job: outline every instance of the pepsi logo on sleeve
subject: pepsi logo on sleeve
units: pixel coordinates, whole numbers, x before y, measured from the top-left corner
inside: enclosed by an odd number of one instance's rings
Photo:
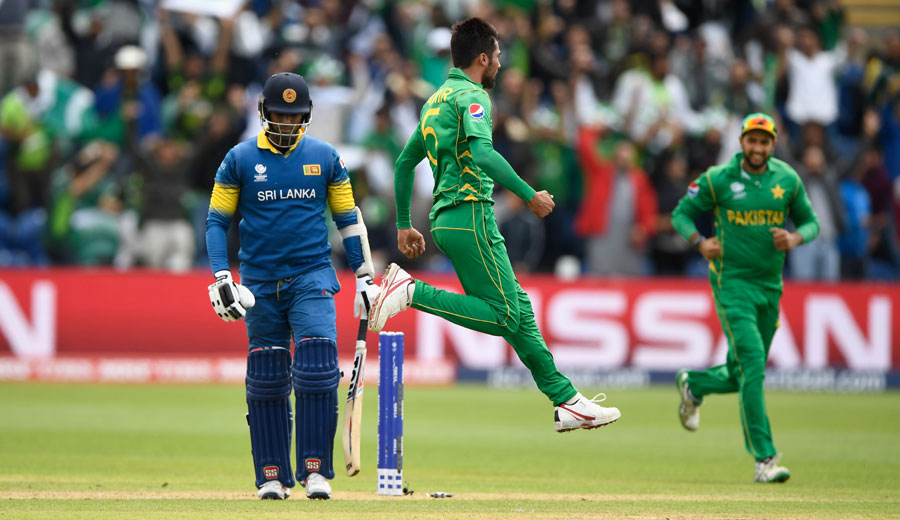
[[[694,197],[698,194],[699,190],[699,186],[700,185],[695,182],[691,182],[688,188],[688,192],[687,192],[690,197]]]
[[[469,113],[472,118],[478,120],[482,119],[485,115],[485,111],[483,106],[477,103],[474,103],[469,105]]]

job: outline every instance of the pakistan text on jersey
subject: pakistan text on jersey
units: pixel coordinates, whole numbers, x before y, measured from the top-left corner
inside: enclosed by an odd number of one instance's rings
[[[762,226],[783,225],[785,221],[784,211],[764,209],[752,210],[729,210],[726,211],[728,223],[743,226]]]
[[[258,201],[260,201],[294,199],[316,199],[316,190],[312,188],[299,189],[295,188],[292,189],[268,190],[258,191]]]

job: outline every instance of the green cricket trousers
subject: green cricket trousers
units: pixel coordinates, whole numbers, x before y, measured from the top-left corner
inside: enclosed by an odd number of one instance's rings
[[[776,454],[765,404],[764,387],[765,367],[772,340],[778,325],[781,291],[765,288],[748,283],[732,281],[725,290],[713,284],[713,295],[717,311],[729,348],[725,364],[702,371],[688,371],[688,387],[695,398],[701,400],[705,395],[739,392],[739,409],[746,449],[758,461]]]
[[[529,369],[538,388],[557,406],[576,395],[576,390],[567,377],[559,372],[536,324],[530,300],[516,279],[503,240],[496,223],[492,205],[478,201],[461,203],[441,210],[431,222],[431,233],[436,245],[450,260],[466,294],[460,294],[438,289],[417,279],[411,307],[439,316],[463,327],[503,338],[512,346],[522,363]]]

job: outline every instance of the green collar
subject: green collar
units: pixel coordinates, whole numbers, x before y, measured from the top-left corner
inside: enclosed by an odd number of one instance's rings
[[[460,79],[468,81],[478,86],[479,87],[483,88],[481,84],[476,82],[469,77],[464,71],[458,68],[454,67],[450,69],[448,76],[449,79]]]

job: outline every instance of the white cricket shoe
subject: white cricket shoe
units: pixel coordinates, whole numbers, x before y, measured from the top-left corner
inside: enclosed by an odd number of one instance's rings
[[[684,428],[690,431],[695,431],[699,428],[700,416],[699,411],[700,403],[697,403],[690,393],[688,385],[688,374],[686,370],[680,370],[676,376],[676,385],[680,395],[681,399],[679,410],[680,419]]]
[[[369,330],[376,333],[381,331],[387,320],[410,306],[415,288],[414,279],[404,270],[394,263],[390,263],[383,277],[381,283],[381,291],[373,303],[369,313],[368,326]]]
[[[307,498],[312,499],[321,499],[326,500],[331,498],[331,493],[332,491],[330,485],[325,477],[318,473],[312,471],[308,476],[305,482],[305,486]]]
[[[259,489],[258,494],[259,499],[265,499],[282,500],[287,499],[290,495],[290,489],[286,487],[278,480],[266,481]]]
[[[754,481],[760,483],[782,483],[786,481],[790,478],[790,473],[788,469],[777,465],[783,455],[780,453],[762,461],[755,462],[755,474]]]
[[[580,428],[589,429],[601,427],[616,421],[621,417],[620,411],[614,407],[603,407],[596,404],[605,400],[605,394],[597,394],[593,399],[587,400],[580,392],[567,402],[555,407],[555,428],[557,432],[565,432]]]

